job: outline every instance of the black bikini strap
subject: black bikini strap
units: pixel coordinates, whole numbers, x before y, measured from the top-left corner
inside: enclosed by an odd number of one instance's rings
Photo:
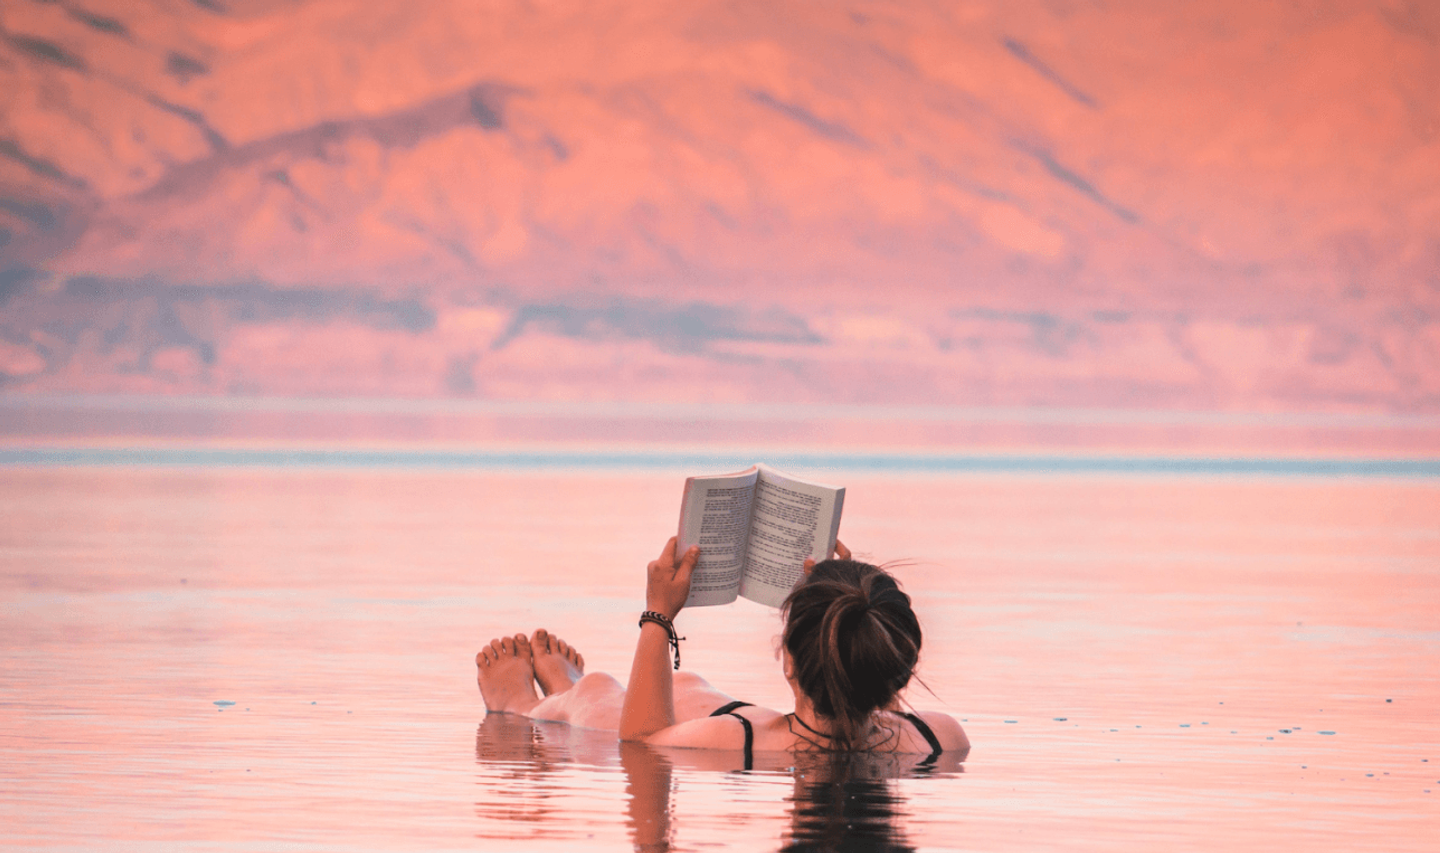
[[[718,716],[730,714],[737,709],[741,707],[753,707],[752,703],[737,700],[729,703],[714,711],[710,716]]]
[[[787,715],[787,718],[792,719],[797,722],[806,730],[812,734],[826,739],[833,740],[833,736],[824,732],[821,732],[808,725],[804,720],[798,717],[798,714],[792,713]]]
[[[932,754],[923,763],[931,762],[937,759],[942,752],[942,746],[931,728],[916,714],[901,711],[900,714],[912,724],[932,748]]]
[[[753,770],[753,728],[751,722],[746,718],[733,712],[742,707],[753,707],[752,703],[737,700],[731,702],[712,712],[711,717],[729,715],[740,721],[744,729],[745,734],[744,749],[744,770]]]
[[[727,715],[737,718],[741,723],[744,729],[745,734],[744,747],[744,770],[748,771],[753,769],[753,741],[754,737],[752,724],[748,719],[738,714],[732,712]]]

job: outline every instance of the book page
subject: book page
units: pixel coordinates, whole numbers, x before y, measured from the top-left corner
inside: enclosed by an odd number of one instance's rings
[[[682,507],[676,554],[680,555],[692,545],[700,545],[701,554],[693,575],[686,607],[727,604],[737,598],[747,545],[752,500],[759,469],[753,468],[737,474],[712,477],[694,477],[687,479]]]
[[[739,594],[756,602],[778,607],[803,575],[803,563],[806,558],[825,560],[834,550],[845,489],[794,479],[761,465],[760,476],[755,487],[746,571],[741,579]]]

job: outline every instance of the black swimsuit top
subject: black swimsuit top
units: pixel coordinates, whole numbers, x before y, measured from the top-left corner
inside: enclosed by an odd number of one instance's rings
[[[711,717],[726,715],[734,717],[741,722],[745,732],[744,749],[744,770],[753,770],[753,727],[750,720],[734,712],[740,707],[753,707],[752,703],[733,701],[712,712]],[[920,766],[932,765],[942,753],[942,746],[933,731],[918,715],[902,711],[897,713],[912,724],[932,748],[932,753],[920,762]]]

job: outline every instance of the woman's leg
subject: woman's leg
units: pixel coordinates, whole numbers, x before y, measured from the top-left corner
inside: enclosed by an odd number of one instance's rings
[[[520,635],[494,640],[477,656],[478,680],[488,711],[514,713],[588,728],[617,730],[626,688],[616,679],[605,673],[583,674],[583,658],[576,650],[541,628],[530,639]],[[706,716],[733,699],[692,672],[676,673],[674,681],[676,719],[681,722]],[[546,695],[541,699],[534,687],[537,680]]]

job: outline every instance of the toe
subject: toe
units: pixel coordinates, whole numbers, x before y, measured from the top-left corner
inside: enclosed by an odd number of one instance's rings
[[[510,656],[514,654],[514,643],[511,637],[504,637],[492,642],[492,647],[496,648],[499,655]]]
[[[475,659],[477,667],[483,667],[488,665],[488,660],[486,654],[486,650],[484,649],[476,653]]]
[[[516,634],[513,638],[516,656],[525,657],[531,657],[531,650],[529,640],[524,634]]]
[[[550,636],[545,628],[539,628],[534,632],[533,643],[534,651],[541,653],[547,653],[553,650]]]

